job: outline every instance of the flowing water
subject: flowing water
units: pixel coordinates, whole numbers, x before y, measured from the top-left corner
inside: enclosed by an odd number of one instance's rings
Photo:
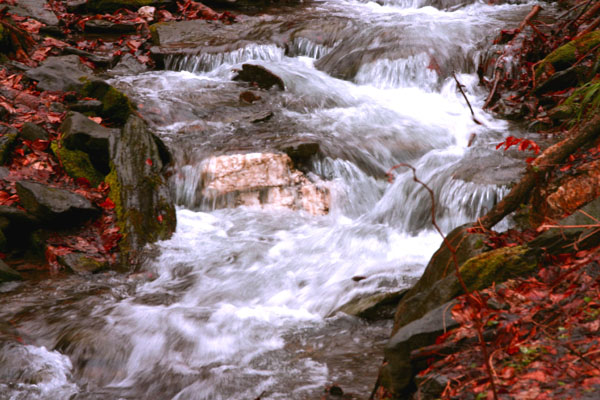
[[[371,294],[398,291],[414,282],[441,241],[430,225],[431,200],[406,169],[398,169],[394,183],[388,183],[384,172],[398,163],[410,162],[435,193],[437,217],[444,231],[474,219],[492,206],[508,189],[493,174],[521,163],[495,151],[494,146],[512,128],[481,110],[486,93],[478,84],[476,70],[482,53],[502,27],[516,26],[534,3],[488,5],[478,1],[392,0],[379,3],[335,0],[305,4],[243,19],[266,37],[291,34],[284,45],[277,41],[245,40],[243,46],[212,53],[189,53],[167,57],[166,70],[116,78],[111,81],[143,105],[143,113],[172,150],[176,165],[171,185],[178,204],[178,228],[172,239],[155,245],[141,272],[133,274],[104,273],[88,277],[72,276],[0,285],[0,399],[255,399],[319,399],[326,384],[335,383],[358,398],[367,398],[375,381],[391,321],[367,322],[336,311],[346,302]],[[297,138],[319,143],[321,152],[303,169],[331,183],[332,199],[330,213],[325,216],[272,208],[215,208],[200,195],[200,162],[212,154],[262,151]],[[260,106],[242,105],[237,98],[247,85],[231,79],[244,61],[262,65],[282,77],[287,90],[263,92]],[[454,70],[483,126],[475,124],[452,76]],[[267,107],[274,115],[268,122],[252,123],[248,118]],[[367,277],[355,283],[353,276]]]

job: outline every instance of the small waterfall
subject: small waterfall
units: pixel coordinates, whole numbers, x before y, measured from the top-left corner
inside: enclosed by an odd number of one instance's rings
[[[337,44],[332,45],[334,46],[327,46],[322,44],[318,44],[306,38],[298,37],[293,40],[289,50],[289,56],[306,56],[311,58],[318,59],[324,56],[330,52]]]
[[[166,70],[182,71],[186,71],[194,73],[211,71],[222,65],[233,65],[242,63],[253,60],[272,61],[276,61],[281,60],[284,56],[284,49],[275,45],[267,45],[251,44],[233,51],[221,53],[202,53],[191,55],[170,55],[166,57],[165,66]]]
[[[358,71],[354,79],[355,82],[362,85],[371,85],[380,88],[420,87],[431,91],[438,87],[440,82],[440,78],[435,70],[431,65],[431,59],[429,55],[425,53],[420,54],[403,59],[392,60],[388,59],[380,59],[373,63],[362,65]]]

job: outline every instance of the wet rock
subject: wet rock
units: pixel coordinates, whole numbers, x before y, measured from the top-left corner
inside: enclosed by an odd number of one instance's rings
[[[469,291],[485,289],[495,283],[501,283],[512,278],[525,276],[535,270],[538,264],[538,252],[527,247],[520,246],[501,248],[477,255],[462,264],[460,268],[461,275]],[[464,293],[460,284],[454,272],[455,266],[449,265],[448,275],[428,286],[423,287],[417,293],[412,290],[407,293],[400,303],[396,311],[394,333],[402,327],[420,318],[431,310]]]
[[[252,153],[212,157],[202,163],[202,194],[205,199],[222,207],[243,205],[248,206],[271,206],[287,208],[297,210],[302,209],[316,215],[327,214],[329,207],[329,191],[322,182],[313,183],[302,173],[294,169],[290,158],[286,154],[264,153]]]
[[[74,103],[68,105],[69,110],[82,113],[87,112],[99,112],[102,108],[102,102],[98,100],[93,99],[91,100],[81,100]]]
[[[110,53],[108,54],[101,54],[88,52],[75,47],[67,47],[63,49],[63,53],[69,54],[73,54],[78,56],[83,57],[95,64],[96,66],[104,68],[110,68],[114,66],[119,59],[119,56],[115,56]]]
[[[78,55],[70,55],[56,57],[52,56],[47,58],[39,67],[26,71],[25,74],[28,78],[38,81],[38,87],[43,90],[56,91],[66,91],[79,90],[84,86],[83,79],[88,79],[92,74],[92,70],[80,62]]]
[[[337,312],[343,312],[347,314],[362,318],[369,320],[380,320],[393,318],[397,304],[408,289],[390,293],[379,293],[355,299],[344,305],[337,310]]]
[[[575,228],[551,228],[534,239],[527,245],[543,252],[552,254],[563,253],[570,249],[577,250],[583,250],[591,248],[600,243],[600,234],[595,226],[600,218],[600,198],[597,198],[579,210],[567,217],[559,221],[556,225],[561,226],[580,226]]]
[[[150,132],[145,122],[135,115],[131,115],[124,126],[117,134],[110,137],[111,171],[105,180],[110,186],[110,197],[115,204],[118,224],[124,237],[120,243],[121,252],[129,260],[122,260],[127,266],[138,261],[139,251],[145,244],[169,238],[175,229],[176,223],[175,209],[169,188],[163,172],[165,158],[157,144],[160,140]]]
[[[273,112],[268,110],[264,110],[266,111],[262,111],[255,113],[249,117],[249,122],[253,123],[257,123],[267,121],[273,117]]]
[[[100,80],[87,80],[79,92],[84,96],[99,99],[102,103],[102,110],[98,112],[101,117],[117,124],[122,125],[126,122],[131,114],[135,111],[136,107],[129,99],[126,95],[104,81]]]
[[[31,181],[18,181],[16,185],[21,204],[27,212],[47,223],[60,226],[76,225],[94,217],[99,215],[99,211],[91,202],[80,195],[64,189],[55,188]]]
[[[20,16],[31,17],[40,21],[47,25],[54,26],[58,25],[58,19],[54,13],[47,4],[47,2],[43,0],[19,0],[15,6],[9,6],[9,12]]]
[[[311,157],[319,153],[320,149],[320,144],[317,142],[308,141],[300,139],[298,139],[291,142],[285,143],[277,148],[286,153],[291,158],[295,165],[300,165],[305,163],[309,161]]]
[[[75,252],[60,256],[57,258],[59,263],[74,272],[82,274],[88,274],[98,272],[105,269],[109,267],[108,263],[105,260],[101,261],[97,260],[90,256],[82,253]]]
[[[12,133],[6,133],[0,137],[0,165],[6,164],[9,159],[17,137],[17,133],[16,132]]]
[[[140,74],[149,70],[148,69],[147,65],[140,63],[133,55],[129,54],[124,55],[114,68],[107,72],[112,75],[133,75]]]
[[[445,277],[450,276],[454,276],[454,268],[452,254],[443,242],[430,260],[423,274],[419,280],[400,301],[396,313],[394,328],[393,333],[403,325],[423,315],[427,311],[418,306],[415,311],[411,309],[417,304],[425,291],[429,291],[436,283]],[[472,225],[468,224],[456,228],[447,235],[447,240],[456,250],[456,257],[460,267],[468,260],[489,250],[489,247],[483,243],[488,237],[482,234],[470,233],[466,230]]]
[[[0,260],[0,283],[9,281],[22,280],[22,278],[20,274],[16,271],[8,266],[4,261]]]
[[[422,317],[400,328],[392,337],[385,347],[384,353],[387,364],[383,366],[379,376],[381,385],[391,392],[394,398],[402,398],[406,396],[412,382],[413,377],[417,372],[411,363],[410,356],[411,351],[430,345],[435,343],[436,338],[445,332],[458,326],[451,314],[451,309],[454,303],[450,302],[440,305],[428,312]]]
[[[25,122],[19,134],[19,138],[31,141],[40,140],[48,140],[48,132],[43,128],[38,125],[31,122]]]
[[[249,64],[243,64],[241,69],[233,79],[248,82],[252,84],[255,84],[259,87],[267,90],[276,85],[280,90],[285,90],[285,86],[283,80],[279,77],[264,67],[259,65]]]
[[[119,130],[107,128],[91,120],[86,116],[80,113],[70,111],[60,127],[62,134],[62,139],[64,146],[71,150],[78,150],[88,154],[91,162],[95,169],[105,174],[110,173],[109,158],[109,140],[114,135],[118,135]]]
[[[127,23],[115,23],[107,20],[101,19],[95,19],[86,21],[85,26],[85,31],[90,33],[127,34],[135,33],[137,28],[137,24]]]

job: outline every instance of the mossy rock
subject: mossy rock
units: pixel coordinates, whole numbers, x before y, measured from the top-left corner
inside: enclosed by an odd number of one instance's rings
[[[578,39],[571,41],[555,50],[546,57],[536,68],[535,73],[536,79],[540,79],[543,73],[550,75],[555,71],[559,71],[567,69],[577,61],[577,58],[584,55],[595,47],[600,44],[600,31],[595,31],[590,33],[589,33]],[[596,50],[596,54],[598,54],[598,50]]]
[[[133,9],[137,9],[143,6],[151,5],[156,4],[162,2],[155,0],[89,0],[86,4],[86,8],[88,11],[101,13],[106,12],[112,12],[118,9],[122,8]]]
[[[95,98],[102,102],[102,109],[99,113],[101,117],[121,125],[125,123],[130,115],[137,109],[127,96],[115,88],[104,81],[96,80],[90,81],[88,80],[80,91],[83,96]]]
[[[80,178],[84,178],[88,180],[93,187],[97,186],[104,180],[104,176],[94,168],[87,153],[79,150],[72,150],[68,149],[64,146],[60,146],[56,141],[51,144],[51,149],[60,161],[64,169],[69,176],[75,179]]]
[[[119,244],[121,255],[127,258],[121,261],[125,264],[137,263],[137,254],[145,244],[169,238],[175,229],[176,223],[175,208],[167,182],[162,172],[163,164],[159,148],[154,137],[143,120],[136,116],[132,115],[118,135],[111,137],[111,171],[104,180],[109,184],[110,190],[109,196],[114,203],[117,216],[117,223],[123,236]]]
[[[527,275],[536,269],[538,263],[537,252],[525,246],[501,248],[477,255],[466,261],[459,269],[463,280],[469,291],[481,290],[490,286],[494,283],[500,283],[513,278]],[[463,290],[454,272],[424,290],[417,293],[411,292],[403,298],[396,311],[395,323],[393,332],[413,321],[417,320],[428,312],[462,294]]]

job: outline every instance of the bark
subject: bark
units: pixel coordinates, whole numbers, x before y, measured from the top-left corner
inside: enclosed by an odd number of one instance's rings
[[[600,136],[600,115],[595,115],[594,117],[574,132],[567,138],[546,149],[543,153],[528,166],[527,170],[521,181],[514,186],[509,194],[505,197],[489,211],[486,215],[479,219],[477,225],[485,228],[490,229],[499,222],[506,216],[528,200],[529,195],[535,186],[543,183],[547,174],[556,166],[564,161],[570,155],[584,145]]]

